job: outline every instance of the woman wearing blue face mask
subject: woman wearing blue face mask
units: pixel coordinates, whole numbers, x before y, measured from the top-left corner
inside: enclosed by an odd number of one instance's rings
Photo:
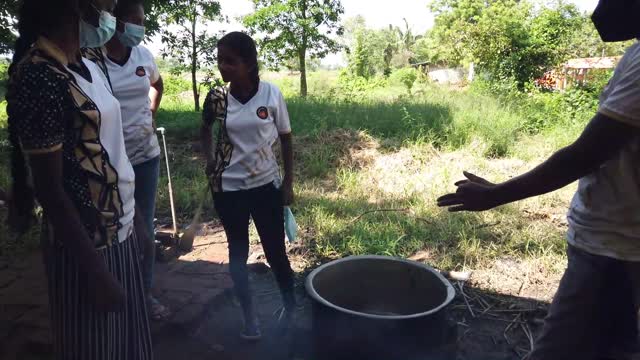
[[[144,217],[148,234],[154,234],[153,220],[155,213],[156,192],[159,179],[160,149],[155,130],[155,115],[160,104],[163,92],[163,82],[153,57],[149,50],[140,45],[145,35],[144,21],[145,17],[143,2],[139,0],[120,0],[116,6],[114,13],[116,17],[116,32],[104,48],[86,49],[85,56],[99,65],[109,78],[114,95],[120,102],[123,121],[124,136],[127,154],[133,166],[136,178],[135,200]],[[151,292],[153,276],[153,268],[155,257],[155,244],[151,235],[149,242],[140,245],[143,253],[142,273],[147,299],[149,315],[152,319],[159,320],[167,318],[170,314],[169,309],[154,298]]]
[[[19,9],[18,34],[11,66],[8,92],[9,138],[11,145],[12,184],[9,222],[13,229],[19,232],[27,231],[34,220],[35,199],[43,208],[42,249],[48,280],[49,301],[55,360],[151,360],[153,356],[144,293],[137,256],[136,233],[146,233],[143,223],[134,210],[134,171],[126,154],[119,101],[113,97],[106,77],[94,63],[82,58],[80,46],[101,46],[109,40],[115,31],[116,19],[109,13],[114,5],[114,0],[21,0]]]

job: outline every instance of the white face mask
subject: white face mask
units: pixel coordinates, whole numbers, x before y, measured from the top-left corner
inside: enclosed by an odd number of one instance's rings
[[[117,32],[116,35],[121,43],[123,45],[127,47],[134,47],[138,45],[143,41],[145,34],[145,28],[146,27],[130,23],[124,23],[125,28],[123,32]]]
[[[97,27],[94,26],[81,19],[79,25],[80,46],[83,47],[90,48],[101,47],[111,39],[115,32],[116,26],[116,18],[112,15],[105,11],[100,11],[99,26]]]

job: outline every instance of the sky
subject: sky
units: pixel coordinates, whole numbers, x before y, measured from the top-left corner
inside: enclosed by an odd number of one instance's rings
[[[390,24],[404,28],[403,17],[406,19],[414,34],[422,34],[433,26],[434,18],[427,6],[429,0],[341,0],[345,11],[342,19],[346,19],[360,15],[364,17],[368,26],[374,28],[382,28]],[[223,14],[229,17],[230,23],[221,27],[227,31],[244,30],[236,19],[253,11],[251,0],[219,0]],[[576,4],[582,11],[592,11],[597,4],[597,0],[567,0]],[[161,48],[159,38],[155,38],[148,46],[154,54],[158,55]],[[334,54],[329,56],[323,62],[327,64],[342,63],[341,54]]]

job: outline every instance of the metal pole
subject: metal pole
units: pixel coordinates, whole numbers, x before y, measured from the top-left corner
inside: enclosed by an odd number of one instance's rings
[[[168,182],[168,187],[170,203],[172,219],[173,223],[173,228],[174,236],[178,235],[176,218],[175,211],[173,195],[171,178],[167,148],[165,136],[165,128],[161,127],[157,129],[161,134],[163,142],[165,159],[167,172]]]

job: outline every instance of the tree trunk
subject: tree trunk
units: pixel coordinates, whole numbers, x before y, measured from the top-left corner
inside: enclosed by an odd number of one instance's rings
[[[301,97],[306,98],[307,96],[307,89],[306,66],[306,59],[307,41],[307,37],[306,30],[303,25],[302,34],[302,43],[299,49],[299,55],[300,77],[300,93]],[[306,20],[307,16],[306,14],[307,8],[307,4],[306,0],[303,0],[302,5],[302,19]]]
[[[306,65],[306,49],[304,48],[299,51],[300,81],[300,94],[303,98],[307,97],[307,88]]]
[[[192,62],[192,85],[194,100],[195,111],[198,112],[200,111],[200,107],[199,96],[197,80],[197,71],[195,62],[196,61]]]
[[[194,99],[195,111],[198,112],[200,111],[200,106],[198,86],[197,79],[197,55],[196,32],[197,15],[194,10],[194,14],[192,24],[192,33],[191,31],[192,39],[192,46],[191,63],[192,85]]]

